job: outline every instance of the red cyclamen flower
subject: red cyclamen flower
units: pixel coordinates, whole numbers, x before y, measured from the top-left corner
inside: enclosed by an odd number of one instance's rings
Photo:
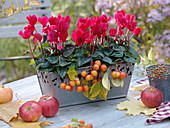
[[[124,31],[123,30],[119,30],[118,35],[120,36],[124,35]]]
[[[42,35],[38,33],[33,34],[34,38],[33,39],[33,44],[36,44],[38,40],[40,43],[42,39]]]
[[[117,33],[117,29],[115,28],[111,28],[109,32],[110,35],[112,36],[116,36]]]
[[[25,27],[24,26],[24,30],[29,30],[33,33],[35,30],[35,26],[29,25]]]
[[[26,17],[28,21],[29,24],[33,26],[35,25],[37,21],[37,17],[34,15],[30,15]]]
[[[38,18],[38,22],[40,22],[44,28],[47,24],[48,22],[48,17],[46,16],[42,17],[40,17]]]
[[[142,31],[142,28],[138,27],[136,27],[133,31],[134,34],[138,36]]]
[[[32,35],[32,31],[31,31],[27,29],[28,30],[23,31],[25,32],[19,31],[19,33],[18,34],[22,36],[24,40],[25,39],[29,39]]]
[[[124,29],[126,27],[126,23],[127,23],[125,16],[126,18],[126,12],[123,10],[119,11],[118,10],[114,17],[118,25],[121,29]]]
[[[126,24],[126,28],[130,30],[131,31],[133,31],[136,27],[136,22],[131,22]]]
[[[133,22],[136,18],[136,16],[134,15],[127,14],[126,16],[126,20],[129,24],[129,22]]]
[[[78,28],[84,30],[82,31],[86,31],[90,25],[90,23],[91,23],[89,18],[79,18],[78,21],[77,26]]]
[[[89,31],[83,31],[80,29],[76,29],[78,30],[74,30],[72,34],[72,40],[77,44],[75,45],[79,46],[83,45],[86,40],[88,40],[90,33],[89,35]]]

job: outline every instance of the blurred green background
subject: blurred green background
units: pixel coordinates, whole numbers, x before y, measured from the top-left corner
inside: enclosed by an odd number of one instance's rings
[[[70,33],[75,29],[77,20],[80,17],[88,17],[95,16],[103,14],[107,14],[108,15],[113,16],[115,12],[119,10],[123,10],[127,11],[127,13],[136,15],[137,19],[137,23],[143,30],[142,34],[138,37],[131,41],[136,43],[136,48],[142,56],[144,62],[149,61],[147,55],[151,48],[155,49],[152,51],[155,55],[153,59],[160,63],[164,63],[167,57],[170,57],[170,4],[168,1],[154,0],[150,1],[150,0],[119,0],[51,0],[51,8],[53,15],[61,14],[62,16],[69,15],[72,17],[71,26],[68,33]],[[6,61],[0,62],[0,77],[1,75],[0,81],[4,83],[8,82],[36,74],[35,73],[34,67],[29,65],[30,60],[16,60],[14,61]],[[12,39],[0,39],[0,58],[12,56],[21,56],[23,52],[28,49],[26,41],[21,38],[14,38]]]

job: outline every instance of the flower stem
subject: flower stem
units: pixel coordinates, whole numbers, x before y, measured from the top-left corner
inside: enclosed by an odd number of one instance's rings
[[[127,40],[130,41],[131,40],[134,35],[134,34]]]
[[[44,54],[43,45],[42,47],[42,42],[40,40],[41,51],[42,49],[42,54]]]
[[[33,60],[34,58],[34,56],[31,48],[30,41],[28,38],[28,44],[30,51],[30,53]]]

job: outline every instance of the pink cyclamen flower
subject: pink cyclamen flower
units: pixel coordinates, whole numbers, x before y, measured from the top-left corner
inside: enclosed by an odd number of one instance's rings
[[[40,17],[38,18],[38,22],[40,22],[44,28],[47,24],[48,22],[48,17],[46,16],[42,17]]]
[[[57,49],[59,50],[63,49],[63,48],[59,42],[57,45]]]
[[[34,15],[30,15],[26,17],[28,21],[29,24],[33,26],[35,25],[37,21],[37,17]]]
[[[137,36],[142,32],[142,28],[138,27],[136,27],[133,31],[133,33]]]
[[[18,34],[22,36],[24,40],[25,39],[29,39],[32,35],[32,31],[31,31],[27,29],[28,30],[23,31],[25,32],[19,31],[19,33]]]
[[[43,38],[41,34],[37,33],[33,34],[34,38],[33,39],[33,44],[36,44],[38,42],[36,41],[41,42],[42,38]]]
[[[117,33],[117,29],[115,28],[111,28],[109,32],[110,35],[112,36],[116,36]]]

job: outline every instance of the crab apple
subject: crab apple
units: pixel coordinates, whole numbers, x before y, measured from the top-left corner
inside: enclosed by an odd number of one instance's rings
[[[21,118],[25,121],[30,122],[38,121],[42,114],[42,108],[37,102],[33,101],[28,101],[24,103],[24,105],[23,103],[19,109],[19,114]]]
[[[83,87],[81,86],[77,86],[76,88],[76,92],[82,92],[83,91]]]
[[[91,75],[87,75],[85,78],[86,81],[89,81],[94,79],[95,78]]]
[[[58,100],[54,97],[49,95],[45,95],[41,96],[38,102],[38,103],[42,108],[42,115],[46,117],[51,117],[55,116],[59,109],[59,104]]]
[[[88,85],[84,85],[83,86],[82,85],[83,89],[84,92],[88,91],[89,88]]]
[[[66,85],[65,88],[65,90],[70,91],[71,90],[71,86],[70,85]]]
[[[74,90],[74,86],[71,86],[70,90],[68,91],[72,92]]]
[[[93,125],[89,123],[90,124],[85,125],[88,127],[86,128],[93,128]]]
[[[75,84],[75,81],[69,81],[69,85],[71,86],[75,86],[76,82]]]
[[[88,71],[82,71],[81,74],[81,76],[86,77],[88,73],[86,72]]]
[[[94,64],[93,67],[94,70],[99,70],[99,65],[98,64]]]
[[[104,64],[103,63],[100,67],[101,72],[102,71],[106,71],[107,70],[107,66]]]
[[[92,82],[92,84],[96,83],[98,80],[97,79],[93,79]]]
[[[163,95],[161,91],[159,89],[152,86],[146,88],[142,91],[141,96],[141,100],[145,106],[146,106],[150,108],[158,107],[162,102],[163,100]]]
[[[96,60],[95,63],[96,64],[100,66],[101,65],[101,61],[100,60]]]
[[[96,70],[92,70],[91,73],[92,76],[97,77],[98,76],[98,72]]]
[[[75,85],[80,85],[81,83],[79,78],[76,78],[75,83]]]
[[[127,74],[124,72],[120,72],[120,77],[118,78],[123,79],[127,77]]]
[[[120,76],[120,72],[116,71],[113,71],[112,73],[112,77],[115,78],[119,78]]]
[[[7,87],[2,85],[1,87],[0,85],[0,104],[6,103],[10,101],[12,101],[13,96],[13,92],[11,88]]]
[[[61,83],[60,86],[61,89],[65,89],[65,88],[67,84],[65,83]]]
[[[85,120],[81,120],[79,121],[81,124],[85,124]]]

